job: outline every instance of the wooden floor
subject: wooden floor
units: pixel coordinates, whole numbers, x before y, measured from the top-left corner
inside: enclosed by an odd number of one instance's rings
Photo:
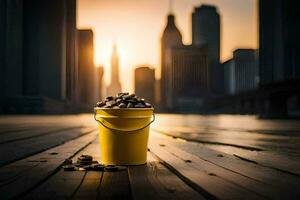
[[[118,172],[74,171],[63,171],[62,166],[65,159],[70,158],[76,160],[79,155],[86,154],[93,155],[94,159],[101,161],[97,129],[97,125],[93,120],[92,115],[71,115],[67,116],[0,116],[0,199],[166,199],[258,199],[300,199],[300,121],[259,121],[252,117],[214,116],[210,117],[174,115],[158,115],[156,122],[152,125],[149,141],[148,161],[146,165],[138,166],[121,166]]]

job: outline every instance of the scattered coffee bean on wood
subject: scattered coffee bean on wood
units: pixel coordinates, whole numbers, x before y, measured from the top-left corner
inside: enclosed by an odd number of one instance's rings
[[[63,167],[64,171],[74,171],[75,170],[75,166],[73,165],[64,165]]]

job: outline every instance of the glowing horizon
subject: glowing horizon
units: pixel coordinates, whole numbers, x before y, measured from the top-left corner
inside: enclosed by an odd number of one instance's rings
[[[78,28],[91,28],[94,32],[94,61],[96,66],[100,65],[104,66],[105,74],[104,80],[106,85],[110,82],[110,60],[113,42],[116,42],[119,54],[120,64],[120,80],[124,91],[133,92],[134,84],[133,70],[136,66],[143,65],[147,65],[156,69],[156,77],[160,78],[160,41],[161,35],[166,23],[166,18],[169,11],[169,5],[168,0],[100,0],[78,0],[78,20],[77,24]],[[221,62],[230,58],[234,49],[239,48],[257,48],[258,44],[257,21],[257,0],[245,0],[242,2],[234,0],[174,0],[172,9],[176,19],[176,23],[183,36],[183,41],[186,45],[191,43],[191,15],[195,6],[198,6],[204,3],[212,4],[218,7],[219,12],[221,16]]]

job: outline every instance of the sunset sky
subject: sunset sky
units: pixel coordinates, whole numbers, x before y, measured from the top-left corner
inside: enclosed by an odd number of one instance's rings
[[[156,77],[160,78],[160,39],[164,28],[166,24],[166,18],[169,11],[169,0],[78,0],[78,19],[77,24],[78,28],[92,28],[94,32],[94,47],[95,57],[94,61],[96,65],[101,65],[105,67],[105,76],[104,80],[107,85],[110,81],[110,59],[113,43],[116,42],[118,49],[120,60],[120,75],[123,91],[134,91],[134,84],[133,69],[139,65],[148,65],[156,69]],[[191,43],[191,15],[195,6],[203,4],[211,4],[217,6],[221,17],[221,59],[223,61],[231,57],[233,50],[237,48],[257,48],[258,44],[257,9],[257,0],[173,0],[173,7],[172,11],[176,18],[176,23],[183,36],[183,41],[186,45]]]

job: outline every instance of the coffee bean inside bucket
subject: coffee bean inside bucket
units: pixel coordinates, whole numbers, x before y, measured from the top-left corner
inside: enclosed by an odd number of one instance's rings
[[[151,104],[146,102],[145,99],[141,98],[140,98],[134,94],[130,94],[126,92],[127,93],[119,93],[115,96],[109,96],[105,98],[106,99],[100,102],[97,102],[97,107],[102,108],[152,108],[152,106]]]

